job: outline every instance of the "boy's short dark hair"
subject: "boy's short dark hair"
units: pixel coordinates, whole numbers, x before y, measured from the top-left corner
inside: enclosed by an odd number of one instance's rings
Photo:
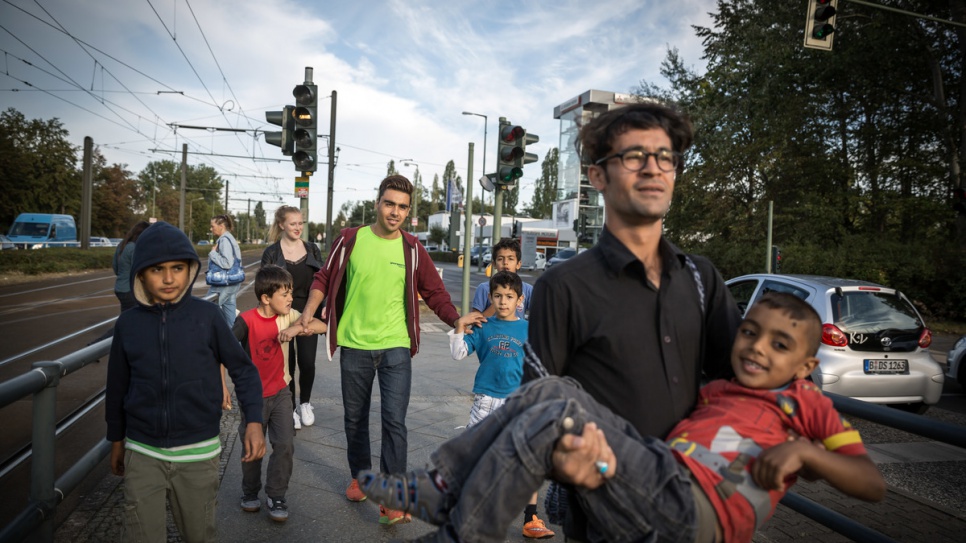
[[[793,319],[810,323],[812,329],[805,332],[808,343],[808,350],[809,356],[816,356],[820,344],[823,324],[821,318],[815,309],[807,302],[796,295],[784,292],[771,291],[764,294],[754,305],[760,304],[770,309],[782,310]]]
[[[664,130],[670,138],[673,151],[683,154],[691,145],[693,140],[693,128],[689,119],[682,113],[673,107],[654,101],[647,101],[613,109],[600,115],[581,127],[577,144],[578,152],[585,164],[594,164],[614,151],[611,146],[618,137],[629,130],[636,129],[648,130],[656,128]],[[677,168],[679,175],[683,170],[683,160],[680,160]]]
[[[490,293],[492,294],[498,286],[500,287],[511,288],[518,296],[522,296],[523,292],[523,283],[518,274],[508,271],[501,271],[492,275],[489,281]]]
[[[279,290],[284,288],[293,289],[293,279],[291,275],[287,270],[276,265],[266,265],[257,271],[253,287],[260,304],[262,295],[266,295],[271,297]]]
[[[403,175],[396,174],[384,178],[380,184],[377,196],[377,204],[384,194],[386,190],[394,190],[407,193],[411,198],[414,190],[412,183]]]
[[[518,262],[522,259],[521,249],[519,240],[512,238],[503,238],[492,248],[492,254],[494,259],[500,250],[512,250],[515,254]]]

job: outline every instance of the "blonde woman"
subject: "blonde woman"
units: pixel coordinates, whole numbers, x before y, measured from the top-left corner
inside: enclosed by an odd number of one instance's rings
[[[274,242],[262,253],[261,266],[274,264],[289,271],[293,278],[293,308],[301,312],[305,307],[314,275],[322,266],[322,257],[320,249],[316,244],[303,241],[301,237],[305,226],[303,216],[298,208],[290,206],[282,206],[276,211],[269,235],[269,239]],[[315,359],[319,335],[296,336],[289,344],[289,371],[292,378],[289,384],[292,393],[295,425],[296,429],[314,424],[315,419],[312,406],[310,402],[312,388],[315,377]],[[298,370],[298,396],[296,396],[296,366]],[[320,318],[317,310],[315,317]]]

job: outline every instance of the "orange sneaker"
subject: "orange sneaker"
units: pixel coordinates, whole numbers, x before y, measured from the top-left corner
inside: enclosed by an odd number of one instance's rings
[[[407,523],[411,522],[411,515],[402,511],[389,509],[379,505],[379,511],[380,515],[379,520],[379,524],[393,525],[399,523]]]
[[[524,524],[522,531],[522,535],[527,538],[536,539],[542,539],[551,538],[555,536],[556,533],[546,527],[544,521],[540,520],[536,515],[532,515],[532,520]]]
[[[347,499],[354,502],[360,502],[366,500],[366,495],[362,491],[359,486],[357,479],[353,478],[350,484],[347,488],[345,494]]]

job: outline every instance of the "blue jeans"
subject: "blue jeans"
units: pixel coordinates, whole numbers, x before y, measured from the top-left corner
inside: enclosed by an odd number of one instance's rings
[[[643,541],[648,542],[680,541],[690,543],[694,542],[697,519],[689,472],[679,464],[663,441],[649,437],[641,437],[631,424],[601,405],[569,378],[547,377],[532,381],[510,396],[505,404],[476,425],[440,446],[432,455],[432,460],[457,502],[449,513],[449,521],[439,530],[438,541],[504,541],[509,526],[552,470],[551,455],[557,442],[566,432],[561,423],[566,416],[575,421],[572,432],[581,432],[585,423],[593,421],[602,429],[619,463],[615,476],[595,490],[569,487],[589,517],[588,535],[591,542]]]
[[[234,325],[236,314],[236,300],[237,292],[241,289],[241,284],[234,285],[214,287],[209,288],[209,293],[214,293],[218,295],[216,303],[221,309],[230,328]]]
[[[373,380],[378,374],[381,405],[381,453],[380,470],[385,473],[404,472],[407,466],[407,429],[405,423],[410,397],[412,372],[410,348],[398,348],[368,351],[342,347],[340,356],[341,380],[344,409],[344,423],[347,440],[347,455],[352,478],[357,478],[358,471],[371,469],[371,457],[369,427],[369,417]]]

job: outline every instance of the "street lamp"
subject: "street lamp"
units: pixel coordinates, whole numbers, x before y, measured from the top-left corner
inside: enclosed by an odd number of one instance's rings
[[[461,112],[464,115],[478,116],[484,118],[484,138],[482,170],[483,175],[486,175],[485,169],[486,161],[486,150],[487,140],[488,120],[486,115],[465,111]],[[481,225],[480,239],[480,243],[478,251],[478,272],[482,270],[483,265],[482,260],[482,227]],[[481,216],[485,215],[485,192],[481,194]],[[472,182],[469,179],[468,182]],[[491,236],[491,242],[493,241]]]
[[[411,159],[402,162],[402,166],[410,167],[415,166],[415,172],[414,176],[415,181],[414,186],[414,195],[412,199],[412,218],[416,219],[418,225],[418,202],[420,197],[418,164]],[[411,231],[414,233],[417,225],[411,223],[412,227]]]

